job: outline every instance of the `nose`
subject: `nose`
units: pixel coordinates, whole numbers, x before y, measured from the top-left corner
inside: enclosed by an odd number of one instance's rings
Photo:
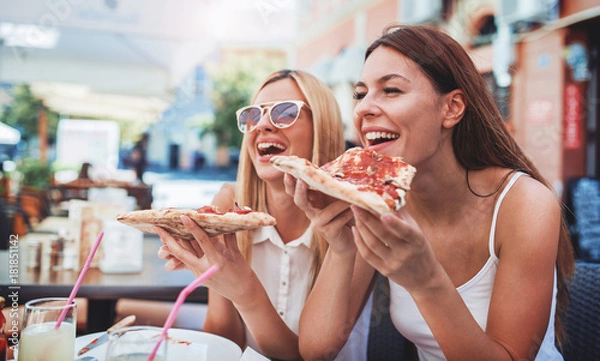
[[[263,132],[272,132],[276,129],[272,124],[269,118],[269,112],[265,109],[263,109],[261,117],[256,126],[256,130]]]
[[[355,122],[359,122],[362,119],[367,119],[376,115],[381,111],[372,96],[367,93],[362,99],[358,100],[355,106],[354,111],[354,118]]]

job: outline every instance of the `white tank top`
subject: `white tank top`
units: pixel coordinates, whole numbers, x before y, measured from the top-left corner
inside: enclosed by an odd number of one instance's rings
[[[446,360],[444,355],[433,335],[409,293],[402,287],[390,281],[390,309],[392,320],[396,328],[408,339],[416,345],[420,361]],[[511,177],[509,182],[500,195],[495,205],[488,243],[490,256],[484,265],[474,277],[456,289],[457,290],[476,321],[482,329],[486,329],[488,312],[498,264],[498,258],[495,253],[495,232],[498,213],[501,204],[505,196],[519,177],[526,173],[518,172]],[[554,340],[554,326],[557,288],[556,283],[556,270],[555,272],[553,297],[547,331],[535,361],[557,361],[564,359],[556,348]]]

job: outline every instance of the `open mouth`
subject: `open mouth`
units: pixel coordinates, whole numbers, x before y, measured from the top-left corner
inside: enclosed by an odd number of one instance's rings
[[[282,153],[287,149],[284,145],[277,143],[267,142],[263,142],[265,143],[258,143],[257,146],[258,152],[260,156],[267,156],[276,155]]]
[[[368,143],[369,146],[374,145],[382,144],[383,143],[392,141],[397,139],[401,136],[400,135],[396,133],[384,132],[369,132],[365,134],[365,138],[367,139]]]

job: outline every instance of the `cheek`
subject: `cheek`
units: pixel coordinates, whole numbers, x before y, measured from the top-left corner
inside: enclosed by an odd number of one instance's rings
[[[356,131],[356,133],[359,139],[362,146],[365,146],[366,143],[362,133],[360,132],[361,126],[361,120],[356,115],[356,113],[354,113],[353,122],[354,127]]]
[[[304,158],[311,159],[313,146],[313,134],[312,127],[309,128],[299,129],[294,130],[298,130],[288,135],[292,145],[292,150],[293,154]]]
[[[355,110],[353,113],[353,123],[356,129],[360,129],[361,124],[359,123],[361,122],[360,118]]]
[[[247,139],[246,138],[244,139],[245,149],[249,154],[251,159],[253,160],[255,159],[255,155],[253,151],[254,149],[254,137],[251,135],[246,135]],[[256,131],[255,131],[251,133],[256,133]]]

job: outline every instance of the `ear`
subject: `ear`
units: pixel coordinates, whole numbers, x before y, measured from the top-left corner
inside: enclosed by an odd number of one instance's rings
[[[462,118],[466,109],[466,104],[463,91],[459,89],[455,89],[449,93],[444,96],[444,114],[443,127],[450,128],[456,125]]]

